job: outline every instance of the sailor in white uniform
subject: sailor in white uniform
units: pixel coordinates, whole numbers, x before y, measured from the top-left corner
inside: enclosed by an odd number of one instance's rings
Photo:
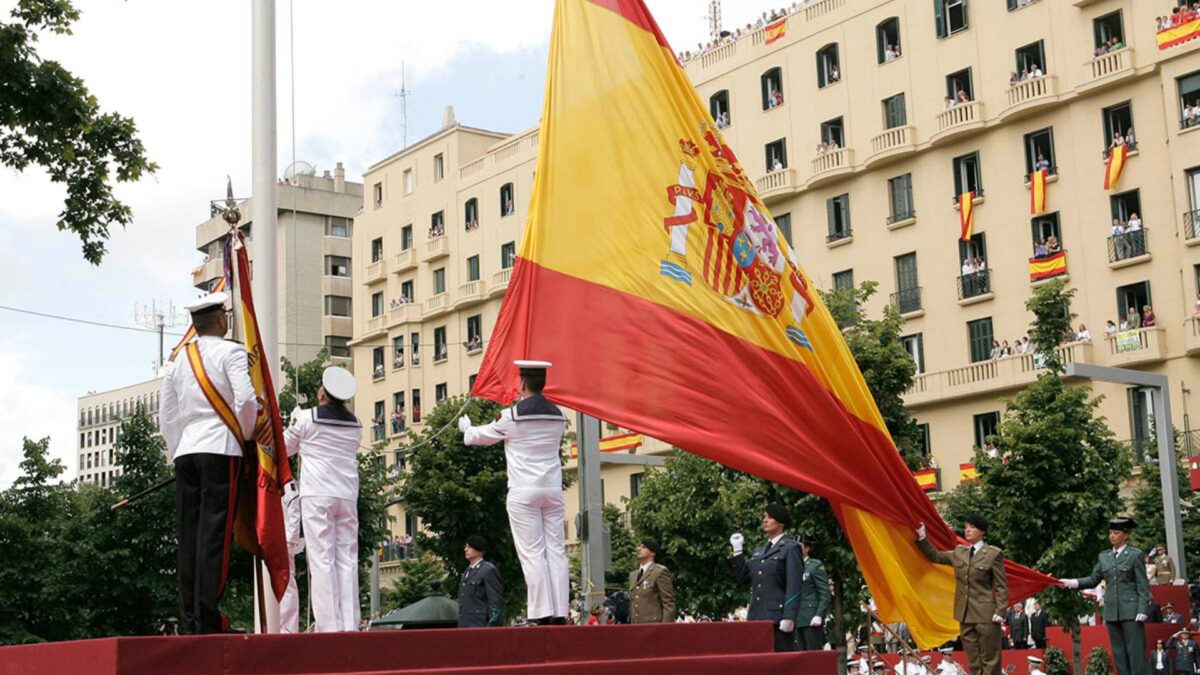
[[[504,442],[508,481],[507,511],[527,587],[527,617],[532,624],[565,624],[568,615],[569,575],[564,542],[564,506],[560,452],[567,421],[559,408],[542,395],[550,362],[542,361],[515,361],[520,373],[520,399],[502,412],[499,419],[491,424],[474,427],[466,414],[459,420],[459,429],[463,432],[465,445],[486,446]]]
[[[358,577],[358,527],[357,500],[359,487],[358,452],[362,438],[362,425],[345,404],[357,392],[353,375],[343,368],[329,367],[323,373],[317,407],[293,413],[293,422],[284,433],[289,456],[299,453],[302,459],[300,495],[302,522],[310,576],[311,600],[317,632],[357,631],[361,614]]]
[[[219,633],[229,630],[228,622],[218,608],[225,586],[238,479],[241,469],[244,442],[254,437],[258,403],[249,374],[247,352],[242,344],[224,339],[230,323],[225,309],[228,293],[212,293],[187,306],[198,337],[188,344],[185,352],[167,367],[161,395],[160,427],[176,474],[177,563],[181,608],[180,631],[189,634]]]
[[[1027,656],[1028,663],[1029,675],[1046,675],[1042,669],[1043,659],[1036,656]]]
[[[942,659],[936,670],[936,675],[966,675],[966,671],[953,659],[954,649],[947,647],[939,649]]]

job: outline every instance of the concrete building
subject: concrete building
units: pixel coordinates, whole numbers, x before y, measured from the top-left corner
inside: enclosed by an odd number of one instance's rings
[[[1154,17],[1171,12],[1169,0],[1013,0],[989,2],[909,0],[816,0],[787,16],[785,35],[769,44],[761,27],[686,61],[685,68],[730,142],[813,279],[828,289],[875,279],[881,291],[867,310],[876,315],[887,302],[898,304],[906,319],[905,340],[920,372],[905,402],[924,430],[925,448],[941,467],[940,490],[951,490],[1004,411],[1004,400],[1037,378],[1032,353],[992,359],[993,343],[1022,339],[1032,318],[1023,305],[1040,282],[1032,267],[1046,262],[1039,247],[1053,236],[1066,261],[1051,271],[1078,290],[1072,309],[1092,336],[1063,346],[1067,360],[1164,372],[1180,384],[1200,381],[1200,212],[1200,125],[1186,124],[1181,104],[1200,99],[1200,39],[1159,51]],[[371,196],[355,226],[355,356],[360,417],[375,420],[374,439],[394,450],[404,427],[420,423],[421,406],[468,390],[495,320],[530,197],[537,130],[509,137],[455,124],[451,118],[441,131],[369,168],[364,180]],[[1110,427],[1139,450],[1148,446],[1154,425],[1146,392],[1097,383]],[[1135,141],[1116,189],[1103,189],[1107,153],[1114,133]],[[641,469],[605,467],[606,500],[615,502],[637,490]],[[1046,213],[1030,215],[1029,175],[1042,158],[1049,169]],[[1107,336],[1105,322],[1120,324],[1132,305],[1140,316],[1152,305],[1155,325]],[[961,243],[958,195],[974,191],[974,238]],[[1173,423],[1182,430],[1193,402],[1176,388]],[[574,539],[575,490],[568,494],[568,539]],[[1125,228],[1137,221],[1137,234],[1112,235],[1114,218]],[[399,511],[401,534],[418,526]],[[663,452],[662,445],[648,440],[637,452]],[[966,260],[987,263],[983,271],[962,270]]]
[[[322,347],[327,347],[337,363],[349,363],[350,353],[348,344],[352,336],[351,315],[352,310],[351,253],[352,220],[362,207],[362,184],[346,181],[343,167],[339,162],[332,176],[327,170],[322,177],[300,173],[277,185],[278,226],[278,334],[282,355],[295,363],[311,360]],[[193,285],[207,291],[223,274],[223,242],[229,226],[219,215],[214,215],[196,227],[196,246],[206,257],[204,263],[193,271]],[[254,258],[253,225],[250,220],[251,199],[240,207],[242,218],[238,225],[247,235],[247,248],[252,266]]]
[[[141,406],[151,415],[157,428],[159,417],[159,402],[162,383],[161,376],[147,381],[104,392],[90,393],[78,399],[78,443],[77,450],[78,464],[77,481],[107,486],[121,473],[120,461],[114,447],[121,424]]]

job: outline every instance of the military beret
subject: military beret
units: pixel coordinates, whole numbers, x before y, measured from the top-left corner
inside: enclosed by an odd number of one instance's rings
[[[465,544],[473,549],[482,553],[486,553],[487,549],[487,542],[482,536],[476,535],[471,535],[466,538]]]
[[[786,527],[790,527],[792,523],[792,518],[790,513],[787,508],[782,505],[775,503],[767,505],[764,510],[766,514]]]
[[[657,556],[662,554],[662,548],[658,541],[652,538],[646,538],[641,541],[642,546],[653,553]]]
[[[981,515],[973,512],[964,518],[964,523],[972,526],[977,529],[984,531],[986,533],[989,529],[988,521]]]

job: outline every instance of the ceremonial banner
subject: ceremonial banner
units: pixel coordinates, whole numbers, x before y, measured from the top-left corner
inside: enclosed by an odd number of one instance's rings
[[[964,463],[960,465],[960,482],[965,483],[978,482],[978,471],[973,463]]]
[[[512,400],[519,377],[512,359],[535,358],[553,361],[546,393],[553,401],[759,477],[830,499],[885,622],[906,622],[921,647],[939,645],[960,632],[953,613],[953,568],[930,563],[915,546],[914,527],[924,521],[934,547],[950,549],[957,541],[899,455],[838,328],[720,132],[641,0],[557,0],[535,179],[528,218],[512,278],[472,394],[503,402]],[[1019,601],[1054,583],[1054,579],[1009,563],[1010,602]]]
[[[1054,277],[1067,273],[1066,255],[1066,251],[1060,251],[1047,257],[1039,258],[1029,258],[1029,264],[1030,280],[1033,281]]]
[[[1048,172],[1044,169],[1033,171],[1030,177],[1031,207],[1031,213],[1035,215],[1044,213],[1046,208],[1046,192]]]
[[[1164,50],[1195,38],[1200,37],[1200,16],[1193,16],[1190,20],[1175,26],[1170,27],[1157,33],[1157,42],[1159,50]]]
[[[1106,164],[1106,168],[1104,184],[1104,190],[1110,190],[1116,188],[1118,181],[1123,170],[1128,150],[1127,145],[1117,145],[1110,150],[1109,157]]]
[[[960,237],[962,241],[969,241],[973,234],[973,203],[974,191],[969,191],[959,195],[960,219],[960,224],[961,230]]]
[[[785,36],[787,31],[787,16],[765,26],[764,30],[765,36],[765,43],[769,45]]]

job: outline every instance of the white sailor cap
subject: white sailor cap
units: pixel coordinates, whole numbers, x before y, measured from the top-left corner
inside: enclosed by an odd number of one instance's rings
[[[552,367],[552,363],[547,361],[533,360],[516,360],[512,363],[522,370],[545,370]]]
[[[954,651],[953,647],[944,647],[937,650],[942,654],[947,656],[952,655]]]
[[[214,308],[223,307],[229,302],[229,294],[226,292],[215,292],[204,296],[184,306],[185,310],[193,314]]]
[[[353,375],[346,369],[336,366],[332,366],[325,369],[322,376],[322,385],[328,395],[340,401],[346,401],[352,398],[356,394],[357,386]]]
[[[1043,659],[1039,657],[1035,656],[1028,656],[1027,659],[1030,663],[1036,665],[1040,665],[1043,663]]]

